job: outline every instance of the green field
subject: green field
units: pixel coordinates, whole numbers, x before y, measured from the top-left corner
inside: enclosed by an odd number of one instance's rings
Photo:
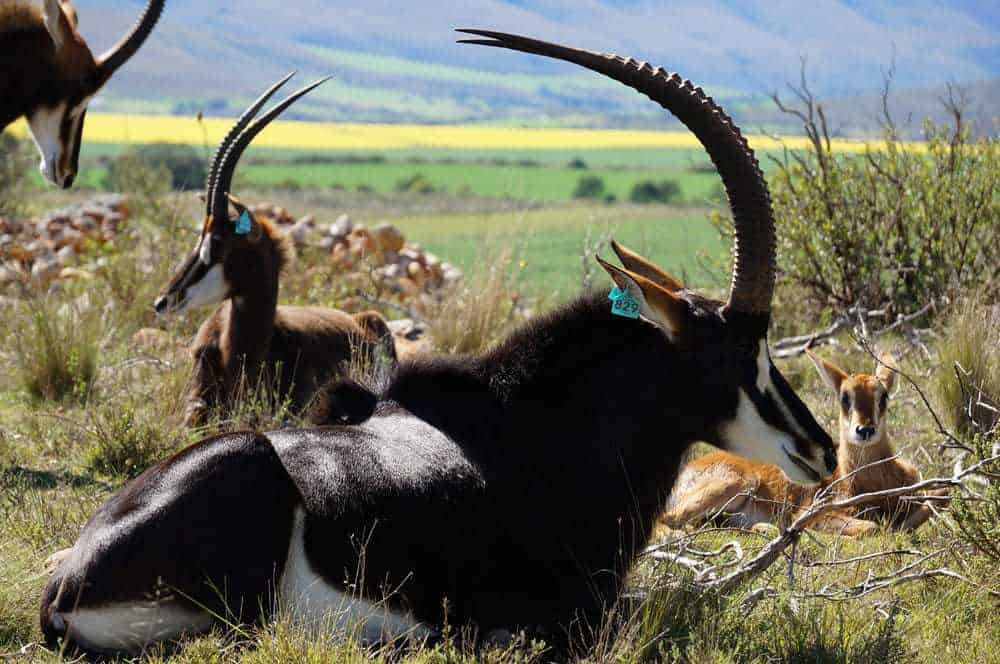
[[[479,151],[445,150],[338,153],[279,150],[261,150],[249,152],[237,173],[237,188],[371,191],[380,194],[396,192],[408,180],[420,178],[425,189],[459,198],[477,197],[521,201],[534,204],[558,203],[572,200],[581,177],[599,177],[604,188],[595,198],[626,202],[635,183],[645,181],[673,181],[679,188],[679,195],[672,203],[700,206],[715,202],[721,196],[721,182],[704,157],[688,150],[543,150]],[[105,189],[109,162],[120,157],[127,148],[119,145],[89,145],[82,158],[78,188]],[[208,150],[196,149],[207,156]]]
[[[401,217],[393,220],[408,238],[473,275],[489,257],[506,248],[513,252],[519,280],[529,294],[552,296],[558,301],[577,292],[582,282],[584,265],[581,258],[588,241],[591,246],[608,235],[651,257],[676,275],[703,286],[722,287],[725,275],[704,269],[701,258],[720,259],[729,249],[709,224],[705,212],[653,206],[582,207],[570,206],[518,212]],[[609,250],[604,244],[600,250],[606,255]]]

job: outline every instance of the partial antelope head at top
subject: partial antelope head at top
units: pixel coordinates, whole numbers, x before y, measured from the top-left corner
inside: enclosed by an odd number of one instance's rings
[[[231,297],[239,296],[241,288],[257,283],[255,279],[239,277],[268,266],[280,265],[283,257],[268,255],[281,250],[271,242],[262,242],[265,234],[252,212],[230,193],[234,173],[240,157],[251,142],[264,128],[294,102],[327,80],[323,79],[313,83],[292,94],[255,121],[254,117],[275,92],[294,75],[289,74],[270,88],[245,111],[221,142],[215,153],[207,175],[205,196],[206,216],[198,242],[154,304],[157,314],[178,313],[195,307],[216,304]],[[230,217],[230,203],[235,208],[236,218]]]
[[[0,130],[21,116],[25,117],[41,158],[40,171],[47,180],[63,188],[69,188],[76,177],[84,120],[88,104],[117,70],[136,53],[159,19],[165,0],[149,0],[141,19],[127,35],[105,53],[95,57],[77,30],[77,12],[69,0],[0,0],[0,36],[4,45],[0,57]]]
[[[862,447],[876,445],[884,441],[886,437],[885,422],[889,399],[894,384],[896,360],[892,353],[882,353],[874,375],[864,374],[851,374],[808,350],[808,354],[825,382],[837,396],[839,407],[839,434],[841,443]]]

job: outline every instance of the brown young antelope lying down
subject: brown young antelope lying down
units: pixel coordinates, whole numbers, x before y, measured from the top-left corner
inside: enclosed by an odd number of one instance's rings
[[[895,359],[888,353],[882,355],[875,374],[850,374],[806,350],[818,371],[836,396],[839,406],[839,439],[837,472],[822,487],[835,483],[835,494],[842,498],[913,484],[921,479],[918,470],[908,462],[896,457],[889,440],[887,417],[889,397],[893,387]],[[674,527],[708,518],[716,518],[747,527],[755,524],[780,522],[787,525],[812,503],[817,487],[804,487],[791,483],[777,466],[755,462],[718,451],[696,458],[683,469],[673,490],[663,522]],[[910,530],[917,528],[930,518],[934,512],[925,504],[890,498],[860,506],[857,512],[831,511],[821,515],[808,526],[818,530],[852,536],[870,535],[878,530],[876,519],[888,521],[895,528]]]
[[[329,308],[277,305],[280,273],[292,251],[284,235],[267,220],[259,219],[235,198],[228,195],[239,157],[257,134],[291,104],[323,81],[301,89],[250,125],[257,112],[292,75],[287,76],[272,87],[241,116],[219,146],[209,170],[206,187],[206,219],[198,242],[154,305],[159,314],[176,313],[200,306],[222,303],[200,327],[191,349],[195,364],[193,380],[187,404],[186,419],[189,426],[201,423],[209,413],[225,417],[242,391],[260,385],[266,389],[275,388],[277,400],[288,399],[293,412],[306,408],[319,385],[345,372],[353,360],[362,364],[396,359],[392,335],[383,317],[374,311],[353,315]],[[236,212],[230,215],[230,203]]]
[[[41,157],[40,170],[46,179],[63,188],[70,188],[76,176],[84,119],[89,102],[117,70],[138,50],[157,22],[164,6],[164,0],[150,0],[140,20],[130,33],[105,53],[95,58],[77,30],[77,14],[70,0],[0,0],[0,131],[19,117],[24,116]]]
[[[682,289],[656,265],[616,245],[623,268],[601,261],[616,289],[583,294],[547,315],[538,317],[489,350],[468,356],[422,357],[403,363],[377,395],[350,384],[328,390],[356,425],[266,432],[234,432],[201,441],[138,476],[96,512],[48,582],[40,606],[41,627],[49,643],[68,640],[88,650],[137,653],[150,643],[210,629],[217,619],[252,622],[268,618],[278,606],[300,622],[358,635],[366,643],[404,636],[432,640],[444,624],[485,634],[523,629],[560,647],[576,636],[592,638],[648,539],[688,446],[699,440],[779,466],[795,481],[814,484],[830,476],[836,464],[833,443],[771,362],[766,339],[775,274],[775,231],[768,190],[753,153],[737,127],[711,98],[681,77],[628,60],[500,33],[472,31],[483,43],[562,59],[598,71],[641,92],[671,111],[699,138],[716,165],[729,194],[737,247],[729,300],[721,303]]]

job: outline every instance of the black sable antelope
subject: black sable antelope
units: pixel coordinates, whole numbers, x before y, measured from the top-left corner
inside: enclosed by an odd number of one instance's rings
[[[227,415],[244,386],[259,384],[275,390],[277,400],[288,399],[294,411],[308,406],[317,388],[331,378],[347,371],[352,360],[364,365],[379,361],[379,353],[388,361],[395,361],[394,340],[383,317],[374,311],[353,315],[330,308],[278,305],[279,276],[291,251],[285,236],[267,220],[259,220],[229,192],[238,161],[255,136],[290,105],[323,81],[299,90],[252,123],[253,118],[276,91],[289,80],[291,74],[272,86],[244,112],[218,147],[209,169],[206,185],[206,219],[197,243],[153,306],[161,314],[181,312],[199,306],[221,303],[199,329],[191,348],[195,366],[186,408],[187,424],[201,424],[208,414]]]
[[[164,6],[164,0],[150,0],[140,20],[129,34],[107,52],[95,58],[77,30],[77,14],[70,0],[0,0],[0,131],[21,116],[25,117],[41,157],[40,170],[46,179],[63,188],[70,188],[76,176],[84,119],[89,102],[120,67],[135,54],[157,23]]]
[[[778,465],[795,481],[812,484],[832,475],[835,447],[771,362],[765,341],[775,269],[773,220],[766,185],[752,152],[733,123],[701,90],[673,75],[627,60],[496,33],[475,32],[494,45],[555,57],[589,67],[647,94],[679,117],[703,142],[724,180],[733,210],[737,247],[731,291],[726,304],[698,297],[651,263],[616,245],[624,269],[602,262],[618,289],[613,304],[606,292],[587,294],[522,328],[493,350],[469,357],[433,358],[403,364],[377,400],[360,398],[355,386],[331,389],[360,424],[264,433],[235,433],[205,440],[152,468],[101,507],[49,583],[41,602],[41,626],[50,644],[65,639],[92,650],[136,652],[151,642],[209,628],[216,614],[257,621],[279,606],[308,623],[328,612],[330,628],[358,627],[366,639],[431,635],[444,621],[491,631],[536,626],[557,641],[592,626],[617,597],[638,550],[644,545],[689,445],[698,440]]]

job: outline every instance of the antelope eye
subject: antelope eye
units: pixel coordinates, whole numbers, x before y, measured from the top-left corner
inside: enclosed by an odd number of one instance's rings
[[[850,396],[845,391],[841,396],[841,403],[842,407],[846,410],[850,407]]]

